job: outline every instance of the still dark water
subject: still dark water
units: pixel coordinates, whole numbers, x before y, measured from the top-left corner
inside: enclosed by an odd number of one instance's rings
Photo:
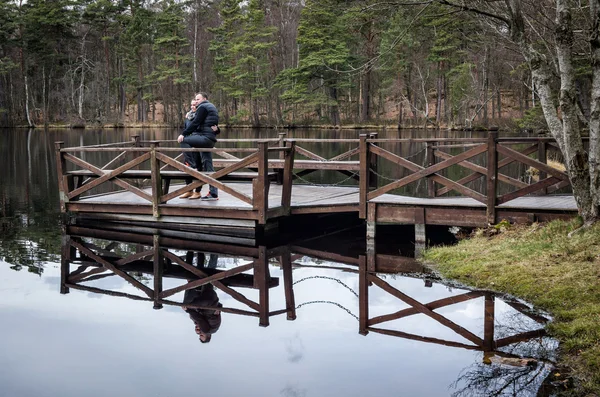
[[[62,233],[59,214],[53,142],[62,140],[69,146],[123,141],[138,133],[145,139],[174,139],[176,130],[47,131],[2,130],[0,153],[0,396],[171,396],[194,395],[231,396],[535,396],[553,361],[557,342],[545,337],[506,338],[543,328],[543,321],[528,312],[522,303],[487,294],[464,300],[465,289],[450,286],[396,255],[407,241],[378,242],[378,251],[385,252],[387,261],[408,272],[376,274],[392,289],[415,300],[411,306],[377,285],[368,286],[368,297],[359,293],[358,267],[309,255],[296,255],[292,289],[297,319],[288,322],[285,314],[269,316],[269,327],[261,327],[256,317],[220,312],[220,324],[209,343],[200,343],[189,315],[176,305],[166,305],[160,310],[153,310],[153,302],[130,299],[144,296],[139,289],[119,276],[100,278],[85,284],[95,289],[60,294]],[[415,307],[427,312],[426,304],[446,299],[447,304],[435,309],[435,315],[413,314],[374,326],[392,332],[359,334],[360,305],[367,305],[369,319]],[[145,248],[123,241],[85,239],[87,243],[125,255]],[[364,248],[353,236],[341,241],[318,241],[318,250],[338,252],[345,246],[365,255]],[[248,261],[238,255],[222,253],[208,264],[222,270],[235,268]],[[271,312],[287,307],[288,298],[282,281],[268,293]],[[295,137],[322,137],[355,138],[357,131],[293,131]],[[494,341],[507,344],[484,354],[481,348],[463,348],[474,343],[467,338],[486,340],[492,323]],[[216,299],[224,308],[248,308],[225,292],[216,289]],[[275,137],[276,131],[231,131],[227,137],[259,138]],[[275,261],[268,264],[271,278],[284,279],[281,267]],[[141,284],[153,287],[152,277],[142,273],[131,273]],[[248,299],[259,301],[259,292],[253,288],[239,288]],[[164,277],[164,290],[180,285],[183,281]],[[422,137],[423,131],[404,131],[402,137]],[[178,256],[187,254],[182,249],[163,247]],[[169,299],[183,303],[185,293],[178,293]],[[421,156],[418,146],[404,154]],[[398,137],[397,130],[386,136]]]

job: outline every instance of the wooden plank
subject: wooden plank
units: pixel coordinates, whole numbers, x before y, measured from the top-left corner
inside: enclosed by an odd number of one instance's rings
[[[162,216],[158,222],[162,224],[184,224],[195,225],[218,226],[226,226],[244,228],[254,228],[256,224],[254,220],[232,219],[200,218],[187,216]],[[90,215],[92,214],[83,213],[78,216],[82,219],[96,219],[114,221],[122,221],[126,220],[130,221],[149,222],[157,222],[152,216],[130,214],[132,215],[114,214],[107,214],[101,213]]]
[[[367,143],[367,135],[361,135],[360,140],[359,147],[360,169],[359,176],[360,174],[359,187],[359,216],[361,219],[365,219],[367,215],[367,205],[369,190],[369,170],[368,168],[369,164],[368,160],[369,156],[369,143]]]
[[[326,160],[328,161],[306,160],[295,160],[295,169],[329,170],[335,170],[358,171],[360,170],[360,161],[334,161]],[[236,160],[224,159],[214,159],[213,163],[215,167],[226,167],[236,162]],[[269,159],[268,168],[275,169],[280,169],[284,167],[284,161],[277,159]]]
[[[487,196],[487,204],[486,215],[487,223],[492,225],[496,223],[497,184],[498,168],[497,146],[496,141],[498,133],[496,132],[490,132],[488,136],[487,153],[487,188],[486,192]]]
[[[286,250],[281,256],[280,259],[283,275],[284,288],[286,308],[287,320],[296,320],[296,309],[295,298],[293,288],[293,273],[291,255],[290,250]]]
[[[433,166],[436,161],[436,153],[434,147],[436,141],[427,142],[426,151],[427,167]],[[436,196],[435,185],[435,181],[428,177],[427,181],[428,193],[428,197],[432,198]]]
[[[363,335],[367,335],[368,331],[369,309],[368,311],[369,300],[368,287],[369,285],[367,269],[367,258],[362,254],[359,258],[359,328],[359,334]]]
[[[58,183],[60,206],[61,212],[65,213],[67,211],[65,203],[69,201],[68,194],[69,189],[67,184],[65,175],[66,169],[66,162],[62,153],[61,150],[64,144],[65,143],[61,141],[57,141],[55,144],[55,152]]]
[[[161,239],[162,248],[166,247],[185,250],[191,250],[241,256],[241,257],[254,258],[258,256],[257,248],[240,246],[229,244],[216,243],[199,241],[176,239],[165,237]],[[153,241],[151,236],[132,233],[118,232],[74,226],[67,226],[67,233],[72,236],[91,237],[130,243],[137,243],[147,245],[152,245]]]
[[[547,331],[543,328],[541,329],[525,332],[515,335],[499,339],[495,341],[495,348],[497,349],[514,343],[526,341],[535,338],[539,338],[547,335]]]
[[[270,274],[268,264],[268,258],[266,254],[266,247],[262,245],[259,249],[259,256],[254,263],[254,276],[256,285],[259,289],[259,304],[260,308],[259,313],[259,325],[265,327],[269,325],[269,294],[268,281]]]
[[[157,152],[156,151],[158,144],[152,141],[151,146],[150,158],[151,168],[151,179],[152,201],[152,210],[154,218],[159,218],[159,204],[162,203],[162,181],[160,173],[160,165],[159,161],[156,156]],[[156,296],[155,301],[155,305],[159,304],[158,303],[158,296]]]
[[[300,146],[296,146],[296,152],[299,154],[311,159],[319,161],[327,161],[327,159],[316,154]]]
[[[358,266],[360,262],[360,258],[351,257],[333,252],[331,252],[313,249],[296,245],[290,246],[291,252],[318,259],[330,261],[338,263],[348,264]]]
[[[517,179],[498,173],[498,180],[507,184],[521,188],[529,186],[528,184]],[[462,161],[459,165],[476,172],[483,176],[487,175],[487,168],[480,166],[468,161]],[[437,151],[436,156],[446,159],[454,157],[453,156],[445,152]]]
[[[266,217],[268,209],[269,183],[266,174],[268,171],[268,142],[258,142],[258,158],[257,162],[258,166],[258,172],[259,176],[253,181],[253,195],[251,203],[253,207],[253,209],[258,211],[258,224],[266,224]]]
[[[181,232],[202,233],[212,235],[229,236],[253,239],[256,237],[256,228],[244,228],[212,225],[208,226],[154,222],[124,221],[115,222],[103,220],[91,219],[81,219],[79,216],[76,221],[77,225],[93,228],[104,228],[105,225],[127,225],[139,227],[144,227],[153,229],[177,231]]]
[[[296,146],[294,141],[289,141],[290,148],[289,152],[285,153],[285,166],[283,171],[282,180],[282,186],[281,205],[286,215],[290,214],[292,194],[293,182],[293,172],[294,162],[295,158]]]
[[[329,161],[339,161],[344,160],[360,153],[360,148],[358,147],[353,149],[352,149],[341,154],[333,157],[328,160]]]
[[[138,296],[130,294],[119,292],[106,290],[94,287],[79,285],[80,284],[67,283],[66,286],[70,288],[75,289],[96,293],[107,295],[120,297],[124,297],[129,299],[143,301],[152,301],[152,299]]]
[[[539,171],[543,171],[561,180],[568,180],[568,176],[567,174],[552,167],[548,165],[526,156],[519,152],[501,145],[497,145],[497,151],[505,156],[510,157],[514,159],[539,170]]]
[[[181,230],[171,230],[158,227],[138,226],[128,224],[110,223],[106,223],[103,225],[83,225],[85,226],[98,227],[107,230],[121,232],[129,232],[138,234],[153,235],[158,235],[166,237],[178,238],[191,240],[217,242],[249,246],[253,246],[257,243],[254,237],[241,237],[230,235],[222,235],[214,234]]]
[[[162,307],[159,301],[160,299],[160,294],[163,288],[163,280],[164,264],[163,251],[160,246],[160,237],[157,235],[153,235],[153,249],[154,253],[153,258],[153,266],[154,274],[153,272],[154,290],[154,308],[157,309]]]
[[[408,339],[428,343],[432,343],[452,347],[456,347],[471,350],[481,350],[478,346],[469,345],[457,342],[438,339],[439,338],[426,337],[395,330],[389,330],[371,327],[369,327],[368,330],[376,333]]]
[[[495,350],[494,341],[494,332],[495,310],[495,299],[493,295],[489,293],[485,293],[484,312],[484,330],[483,349],[488,352]]]
[[[499,205],[515,199],[529,194],[541,190],[545,190],[546,187],[553,185],[562,181],[559,179],[554,177],[550,177],[531,185],[527,185],[527,187],[504,195],[498,198],[496,204]]]
[[[487,225],[487,219],[485,209],[479,209],[457,208],[453,209],[443,208],[435,208],[427,207],[426,218],[426,224],[431,225],[457,226],[474,227],[482,227]]]

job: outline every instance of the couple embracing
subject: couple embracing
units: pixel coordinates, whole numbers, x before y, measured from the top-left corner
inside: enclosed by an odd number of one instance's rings
[[[208,101],[208,95],[200,91],[192,102],[192,111],[188,113],[185,128],[179,136],[177,140],[182,148],[213,148],[217,141],[216,135],[218,135],[220,131],[218,127],[219,118],[217,109],[213,104]],[[214,172],[212,152],[184,152],[185,164],[190,167],[199,171],[210,172]],[[201,196],[201,186],[192,191],[187,192],[178,198],[187,199],[201,199],[204,201],[213,201],[218,200],[218,189],[213,186],[209,186],[209,193],[205,196]],[[190,184],[193,178],[188,178],[185,184]]]

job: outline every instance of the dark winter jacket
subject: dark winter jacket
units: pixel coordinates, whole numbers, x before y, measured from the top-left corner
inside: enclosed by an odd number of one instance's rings
[[[211,126],[218,125],[219,119],[218,112],[215,106],[208,101],[204,101],[197,106],[195,116],[191,123],[189,123],[181,134],[185,136],[194,133],[207,136],[210,140],[217,141],[215,132],[212,131]]]

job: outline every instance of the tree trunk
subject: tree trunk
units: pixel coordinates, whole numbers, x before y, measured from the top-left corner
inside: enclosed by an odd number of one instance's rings
[[[547,59],[535,49],[533,45],[527,42],[523,34],[524,30],[515,32],[523,54],[530,65],[534,86],[537,92],[544,115],[551,133],[556,140],[562,153],[580,215],[586,224],[594,222],[597,217],[597,203],[592,199],[588,155],[585,151],[578,123],[575,83],[575,71],[573,67],[573,56],[572,52],[573,34],[571,15],[567,0],[556,0],[557,13],[556,46],[560,80],[559,103],[562,119],[560,119],[554,102],[555,94],[552,89],[552,73]],[[517,6],[518,0],[510,0],[512,5]],[[517,17],[522,21],[520,13]]]
[[[336,88],[332,87],[330,89],[330,97],[333,101],[335,104],[330,106],[329,110],[330,112],[330,120],[333,125],[340,125],[340,120],[339,109],[337,104],[338,100],[338,93]]]
[[[599,216],[600,194],[600,109],[600,0],[590,0],[590,14],[592,22],[591,37],[590,41],[592,52],[592,70],[593,76],[592,80],[591,101],[589,129],[590,140],[589,151],[590,181],[590,193],[592,197],[594,214],[596,218]]]
[[[370,87],[371,77],[371,72],[367,71],[363,76],[362,80],[361,95],[360,120],[361,122],[365,122],[369,120],[370,116],[370,101],[371,91]]]
[[[438,64],[437,88],[436,111],[436,124],[438,127],[441,121],[442,100],[443,82],[442,78],[444,73],[442,72],[443,68],[442,61],[439,61]]]

